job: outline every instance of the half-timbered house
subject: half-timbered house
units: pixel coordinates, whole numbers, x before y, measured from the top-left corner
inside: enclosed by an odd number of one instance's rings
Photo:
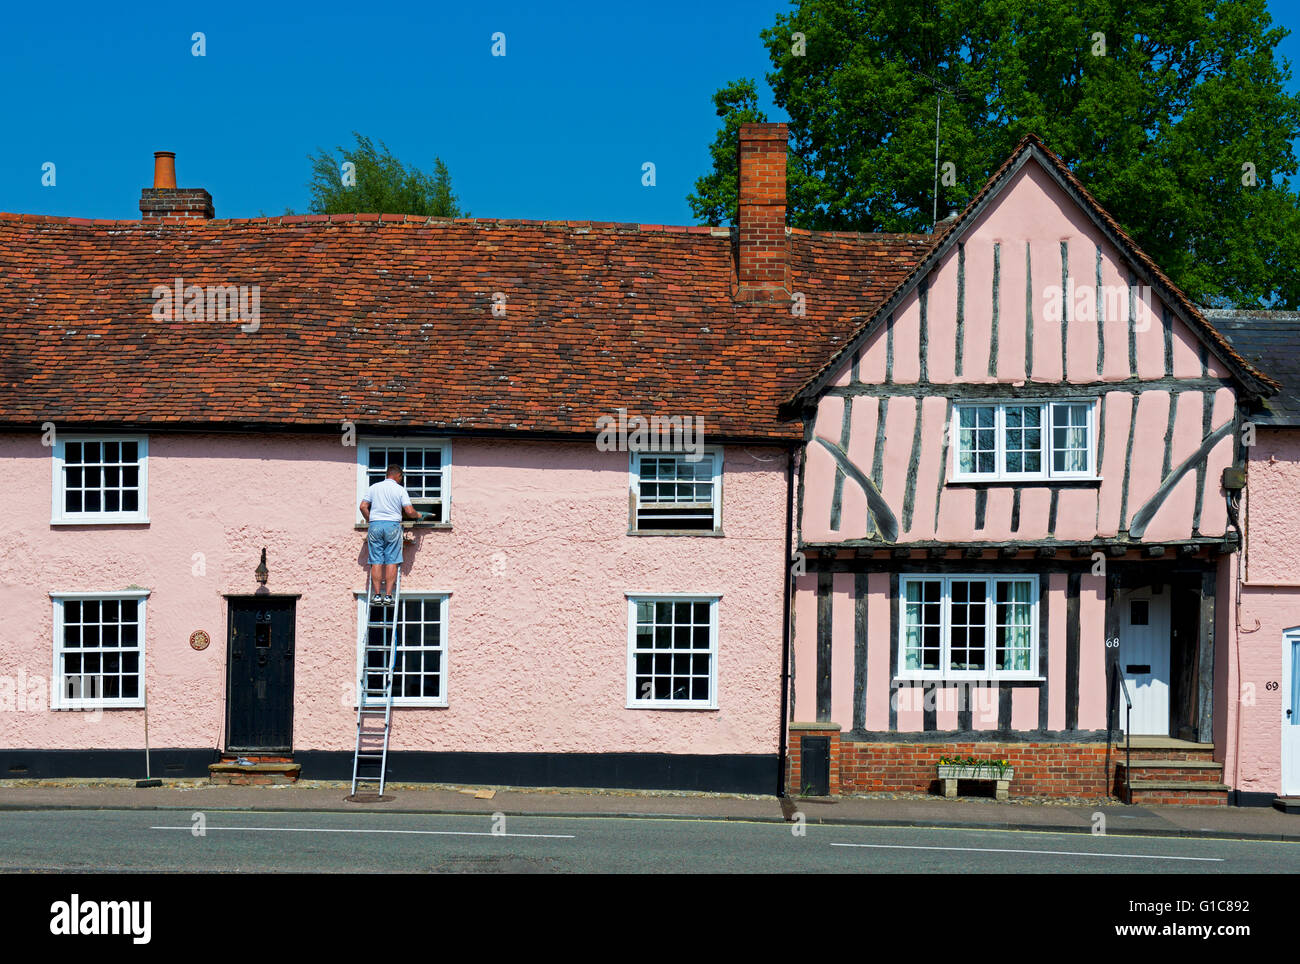
[[[1276,386],[1232,347],[1042,143],[1029,136],[961,213],[940,226],[931,249],[903,282],[859,323],[851,338],[793,397],[806,419],[806,456],[799,476],[797,520],[801,573],[795,579],[790,758],[793,783],[808,790],[928,789],[943,756],[1008,760],[1019,792],[1069,796],[1119,791],[1128,800],[1222,803],[1222,730],[1232,609],[1225,604],[1240,536],[1235,499],[1243,483],[1240,411]]]

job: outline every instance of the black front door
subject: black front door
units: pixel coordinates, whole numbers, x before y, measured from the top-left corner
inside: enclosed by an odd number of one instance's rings
[[[228,751],[291,751],[295,620],[295,598],[229,598],[228,647],[227,745]]]

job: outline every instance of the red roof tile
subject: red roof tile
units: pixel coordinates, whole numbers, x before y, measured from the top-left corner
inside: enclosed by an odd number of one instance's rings
[[[806,317],[794,317],[788,304],[736,304],[732,239],[725,229],[356,215],[233,220],[166,225],[0,215],[0,422],[15,424],[113,422],[144,425],[154,422],[332,426],[347,418],[359,425],[471,430],[595,433],[597,418],[625,407],[631,414],[696,415],[714,437],[800,439],[801,425],[781,415],[780,404],[843,345],[860,323],[909,273],[934,240],[928,236],[790,232],[792,291],[806,293]],[[187,285],[259,285],[260,328],[247,334],[237,321],[155,321],[153,289],[178,277]],[[507,317],[492,317],[493,293],[506,295]]]

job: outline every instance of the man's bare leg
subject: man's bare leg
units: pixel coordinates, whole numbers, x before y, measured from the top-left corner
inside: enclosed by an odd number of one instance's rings
[[[397,571],[398,567],[397,564],[385,564],[383,567],[384,572],[385,594],[392,594],[396,588]]]
[[[385,566],[381,564],[373,564],[370,566],[371,574],[371,594],[382,594],[382,585]]]

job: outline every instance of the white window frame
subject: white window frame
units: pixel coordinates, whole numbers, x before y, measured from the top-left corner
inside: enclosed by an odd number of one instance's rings
[[[125,590],[102,592],[50,592],[53,608],[53,650],[51,700],[51,710],[123,709],[143,709],[146,704],[146,681],[147,601],[151,590]],[[139,695],[131,698],[120,697],[72,698],[64,695],[65,674],[63,657],[68,651],[64,651],[64,632],[63,605],[69,601],[110,601],[115,600],[134,600],[138,602]],[[83,649],[76,651],[82,654],[103,652],[102,648]]]
[[[898,635],[894,642],[897,655],[897,680],[1042,680],[1039,675],[1040,589],[1040,575],[1035,573],[996,574],[991,572],[957,573],[916,573],[900,574],[898,598]],[[985,644],[986,668],[982,670],[951,670],[951,582],[982,579],[989,587],[986,602]],[[996,658],[996,583],[1030,581],[1030,665],[1028,670],[998,670],[994,665]],[[910,582],[941,581],[940,670],[906,669],[907,586]]]
[[[448,622],[450,591],[408,591],[404,589],[401,594],[402,599],[440,600],[441,646],[439,672],[441,683],[441,694],[438,698],[393,696],[392,705],[396,707],[417,707],[436,708],[449,706],[449,631]],[[353,685],[360,683],[366,638],[369,603],[364,592],[355,592],[357,628]],[[384,705],[382,700],[364,697],[359,691],[356,698],[365,700],[365,708],[378,708]],[[399,643],[398,654],[399,660],[403,649]]]
[[[441,522],[424,524],[450,525],[452,517],[452,444],[450,438],[410,437],[381,437],[374,436],[357,439],[357,465],[356,524],[364,526],[366,522],[359,509],[360,502],[364,500],[370,485],[368,478],[370,446],[383,447],[406,447],[439,448],[441,456],[442,502],[443,516]]]
[[[633,512],[631,521],[632,531],[649,535],[681,533],[707,535],[721,532],[722,525],[723,450],[721,446],[706,446],[702,448],[701,459],[691,463],[684,452],[632,452],[630,457],[629,484],[634,496]],[[687,461],[693,465],[706,460],[711,460],[711,469],[713,526],[709,529],[659,529],[641,528],[639,521],[641,507],[640,473],[642,455],[654,458],[671,457]],[[667,505],[667,503],[648,503],[648,505]]]
[[[149,522],[147,507],[148,457],[148,436],[135,434],[107,434],[89,433],[69,434],[57,433],[52,450],[52,486],[51,525],[93,525],[140,524]],[[69,443],[132,442],[138,445],[139,503],[137,511],[97,512],[65,512],[65,445]]]
[[[626,709],[675,710],[718,710],[719,614],[720,594],[702,594],[647,592],[626,593],[628,619]],[[703,602],[709,604],[710,630],[709,650],[689,650],[692,655],[709,655],[709,700],[639,699],[636,690],[636,655],[637,605],[642,602],[649,603]],[[684,652],[670,649],[663,652]]]
[[[949,482],[967,482],[1046,480],[1100,480],[1099,467],[1096,463],[1098,429],[1097,424],[1098,400],[1094,398],[1052,398],[1037,400],[1020,399],[1008,400],[969,400],[954,404],[949,428],[952,457]],[[1006,408],[1011,407],[1033,407],[1042,407],[1040,464],[1043,468],[1037,472],[1011,472],[1006,469]],[[1087,406],[1087,447],[1089,467],[1086,471],[1057,471],[1053,467],[1054,408],[1057,404]],[[995,470],[991,472],[962,472],[961,467],[961,434],[960,415],[965,408],[993,407],[995,414]]]

